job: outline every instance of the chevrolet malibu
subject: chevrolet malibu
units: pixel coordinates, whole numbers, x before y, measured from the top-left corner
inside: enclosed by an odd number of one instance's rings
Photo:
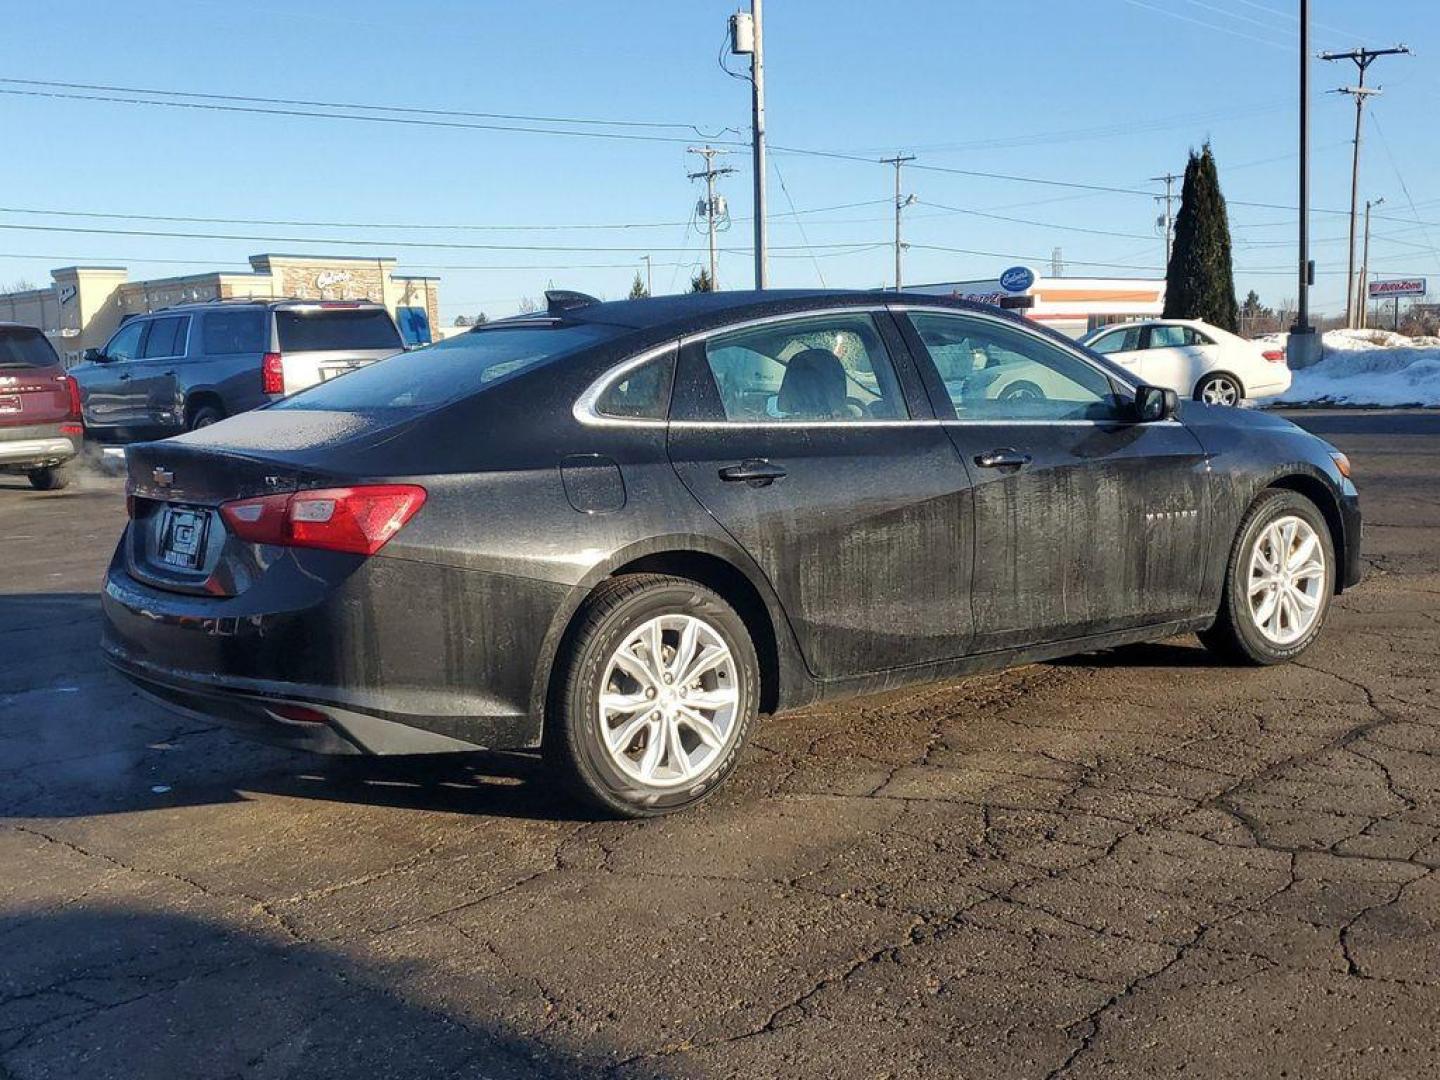
[[[104,581],[104,651],[113,665],[166,704],[226,719],[263,737],[312,750],[380,754],[539,749],[560,785],[606,812],[642,816],[677,810],[710,795],[733,770],[758,717],[816,701],[1195,631],[1224,660],[1266,665],[1294,658],[1317,638],[1333,596],[1360,578],[1360,512],[1346,457],[1283,418],[1184,401],[1065,339],[996,309],[946,299],[829,291],[707,294],[612,303],[556,292],[542,315],[491,324],[188,434],[130,449],[129,522]],[[1045,372],[1040,395],[992,395],[986,367],[1016,359]]]

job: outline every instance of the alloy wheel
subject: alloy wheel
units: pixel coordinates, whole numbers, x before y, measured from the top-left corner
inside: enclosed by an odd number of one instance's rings
[[[1316,531],[1306,520],[1294,515],[1285,515],[1268,524],[1257,538],[1250,557],[1247,584],[1249,611],[1253,624],[1266,639],[1276,645],[1290,645],[1305,636],[1314,625],[1322,609],[1327,577],[1324,548]]]
[[[607,661],[600,687],[598,717],[602,746],[613,764],[631,779],[649,787],[668,788],[697,783],[721,763],[735,735],[741,695],[737,680],[739,668],[721,633],[702,619],[686,614],[665,614],[647,620],[628,634]]]
[[[1240,399],[1239,387],[1231,380],[1222,376],[1206,379],[1202,384],[1200,394],[1201,399],[1205,404],[1234,406]]]

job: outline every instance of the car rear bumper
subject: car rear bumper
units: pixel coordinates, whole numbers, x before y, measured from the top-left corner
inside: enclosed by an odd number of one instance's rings
[[[532,748],[539,745],[541,720],[531,705],[547,606],[559,599],[543,582],[518,588],[513,578],[383,557],[366,560],[324,552],[288,551],[240,596],[221,597],[166,591],[136,580],[125,566],[126,534],[107,575],[101,597],[103,617],[102,648],[106,661],[167,705],[227,721],[264,740],[326,752],[387,754]],[[300,705],[324,714],[321,723],[288,719],[276,709]]]
[[[75,457],[77,452],[75,444],[70,438],[56,435],[9,438],[0,430],[0,468],[14,470],[39,468],[61,464]]]

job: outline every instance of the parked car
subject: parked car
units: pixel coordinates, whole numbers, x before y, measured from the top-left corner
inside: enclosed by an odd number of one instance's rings
[[[37,490],[57,490],[68,484],[67,463],[76,456],[82,436],[75,383],[66,376],[62,362],[43,332],[35,328],[12,323],[0,323],[0,472],[25,475]]]
[[[1168,387],[1208,404],[1237,405],[1242,400],[1277,396],[1289,388],[1292,379],[1283,348],[1265,347],[1199,320],[1168,319],[1103,327],[1081,338],[1082,342],[1147,383]]]
[[[171,435],[200,428],[402,351],[401,337],[387,309],[379,303],[289,300],[267,301],[246,299],[185,304],[128,319],[101,349],[88,351],[71,373],[79,384],[85,427],[93,437],[114,442]]]
[[[1185,403],[1058,335],[996,309],[941,298],[821,291],[699,294],[614,303],[554,296],[544,317],[496,323],[178,438],[130,448],[130,518],[103,585],[104,655],[157,697],[301,748],[378,754],[538,747],[567,788],[610,812],[648,816],[687,806],[713,791],[733,769],[757,717],[827,698],[1195,631],[1222,656],[1265,665],[1294,658],[1315,640],[1334,594],[1360,579],[1360,511],[1345,456],[1276,415]],[[961,340],[1044,369],[1043,393],[1014,399],[970,393],[942,374],[936,359]]]

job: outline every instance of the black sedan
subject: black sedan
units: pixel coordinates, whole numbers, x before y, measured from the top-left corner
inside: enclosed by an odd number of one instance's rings
[[[610,303],[553,293],[547,314],[492,324],[178,438],[133,447],[129,457],[130,521],[104,582],[104,651],[117,668],[167,703],[231,720],[262,736],[317,750],[388,754],[488,749],[541,750],[570,790],[612,812],[645,816],[703,799],[731,773],[757,716],[829,698],[1194,631],[1223,658],[1267,665],[1297,656],[1319,634],[1332,596],[1360,578],[1360,515],[1345,456],[1284,420],[1259,412],[1179,402],[1066,339],[991,307],[890,293],[738,292]]]

